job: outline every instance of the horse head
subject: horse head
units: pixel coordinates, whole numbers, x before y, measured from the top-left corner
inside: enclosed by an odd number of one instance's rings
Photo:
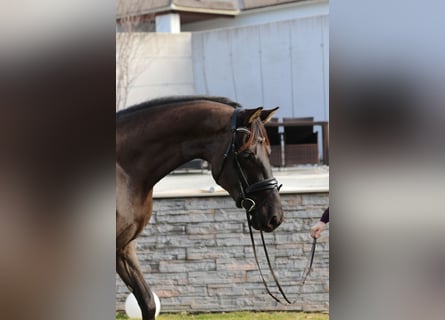
[[[230,196],[235,200],[237,207],[246,209],[251,224],[255,229],[270,232],[279,226],[283,220],[283,213],[279,193],[279,186],[277,180],[273,177],[269,158],[271,150],[269,141],[264,125],[278,108],[264,111],[262,107],[254,109],[235,109],[231,119],[231,137],[222,140],[221,147],[217,157],[216,166],[212,165],[212,173],[216,182],[229,192]]]

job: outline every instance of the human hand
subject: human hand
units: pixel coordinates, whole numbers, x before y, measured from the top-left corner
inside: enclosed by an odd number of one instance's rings
[[[317,239],[319,238],[321,233],[326,227],[326,223],[322,222],[323,221],[318,221],[316,224],[311,227],[310,234],[312,238],[316,238]]]

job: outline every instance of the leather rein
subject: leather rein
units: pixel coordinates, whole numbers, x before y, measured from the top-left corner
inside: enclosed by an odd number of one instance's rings
[[[251,219],[253,212],[257,205],[253,199],[248,197],[251,195],[259,191],[276,189],[279,191],[282,185],[278,185],[278,182],[275,177],[266,179],[249,184],[247,176],[242,168],[238,158],[239,153],[236,149],[236,136],[238,132],[250,133],[250,130],[244,127],[237,127],[237,117],[242,108],[237,108],[232,115],[231,120],[231,127],[232,139],[224,155],[223,161],[219,173],[215,176],[215,181],[218,182],[224,168],[227,158],[232,154],[238,173],[238,182],[240,186],[241,194],[241,206],[245,209],[255,260],[263,283],[267,292],[278,303],[285,304],[271,292],[264,277],[263,272],[259,263],[258,257],[252,230]],[[295,304],[296,301],[292,302],[289,300],[284,292],[272,267],[265,242],[263,232],[260,231],[262,243],[269,269],[278,289],[285,301],[289,304]],[[311,255],[309,266],[305,268],[299,281],[301,281],[301,285],[304,285],[307,277],[311,272],[313,263],[316,245],[316,237],[313,240],[310,256]]]

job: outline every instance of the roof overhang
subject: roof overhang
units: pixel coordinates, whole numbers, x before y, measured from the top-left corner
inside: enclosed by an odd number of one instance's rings
[[[119,19],[125,16],[157,15],[162,13],[175,12],[194,13],[199,14],[214,15],[235,16],[239,14],[240,12],[236,1],[228,0],[230,1],[219,1],[203,0],[199,1],[195,0],[155,0],[151,1],[133,0],[117,0],[116,5],[116,18]]]

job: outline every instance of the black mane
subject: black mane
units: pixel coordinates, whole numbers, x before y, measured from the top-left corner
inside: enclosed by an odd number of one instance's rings
[[[240,104],[229,99],[224,97],[209,96],[199,95],[193,95],[189,96],[171,96],[159,98],[140,103],[141,104],[134,105],[123,110],[118,111],[116,114],[116,120],[126,117],[155,106],[159,106],[177,103],[201,100],[213,101],[231,106],[234,108],[241,108]]]

